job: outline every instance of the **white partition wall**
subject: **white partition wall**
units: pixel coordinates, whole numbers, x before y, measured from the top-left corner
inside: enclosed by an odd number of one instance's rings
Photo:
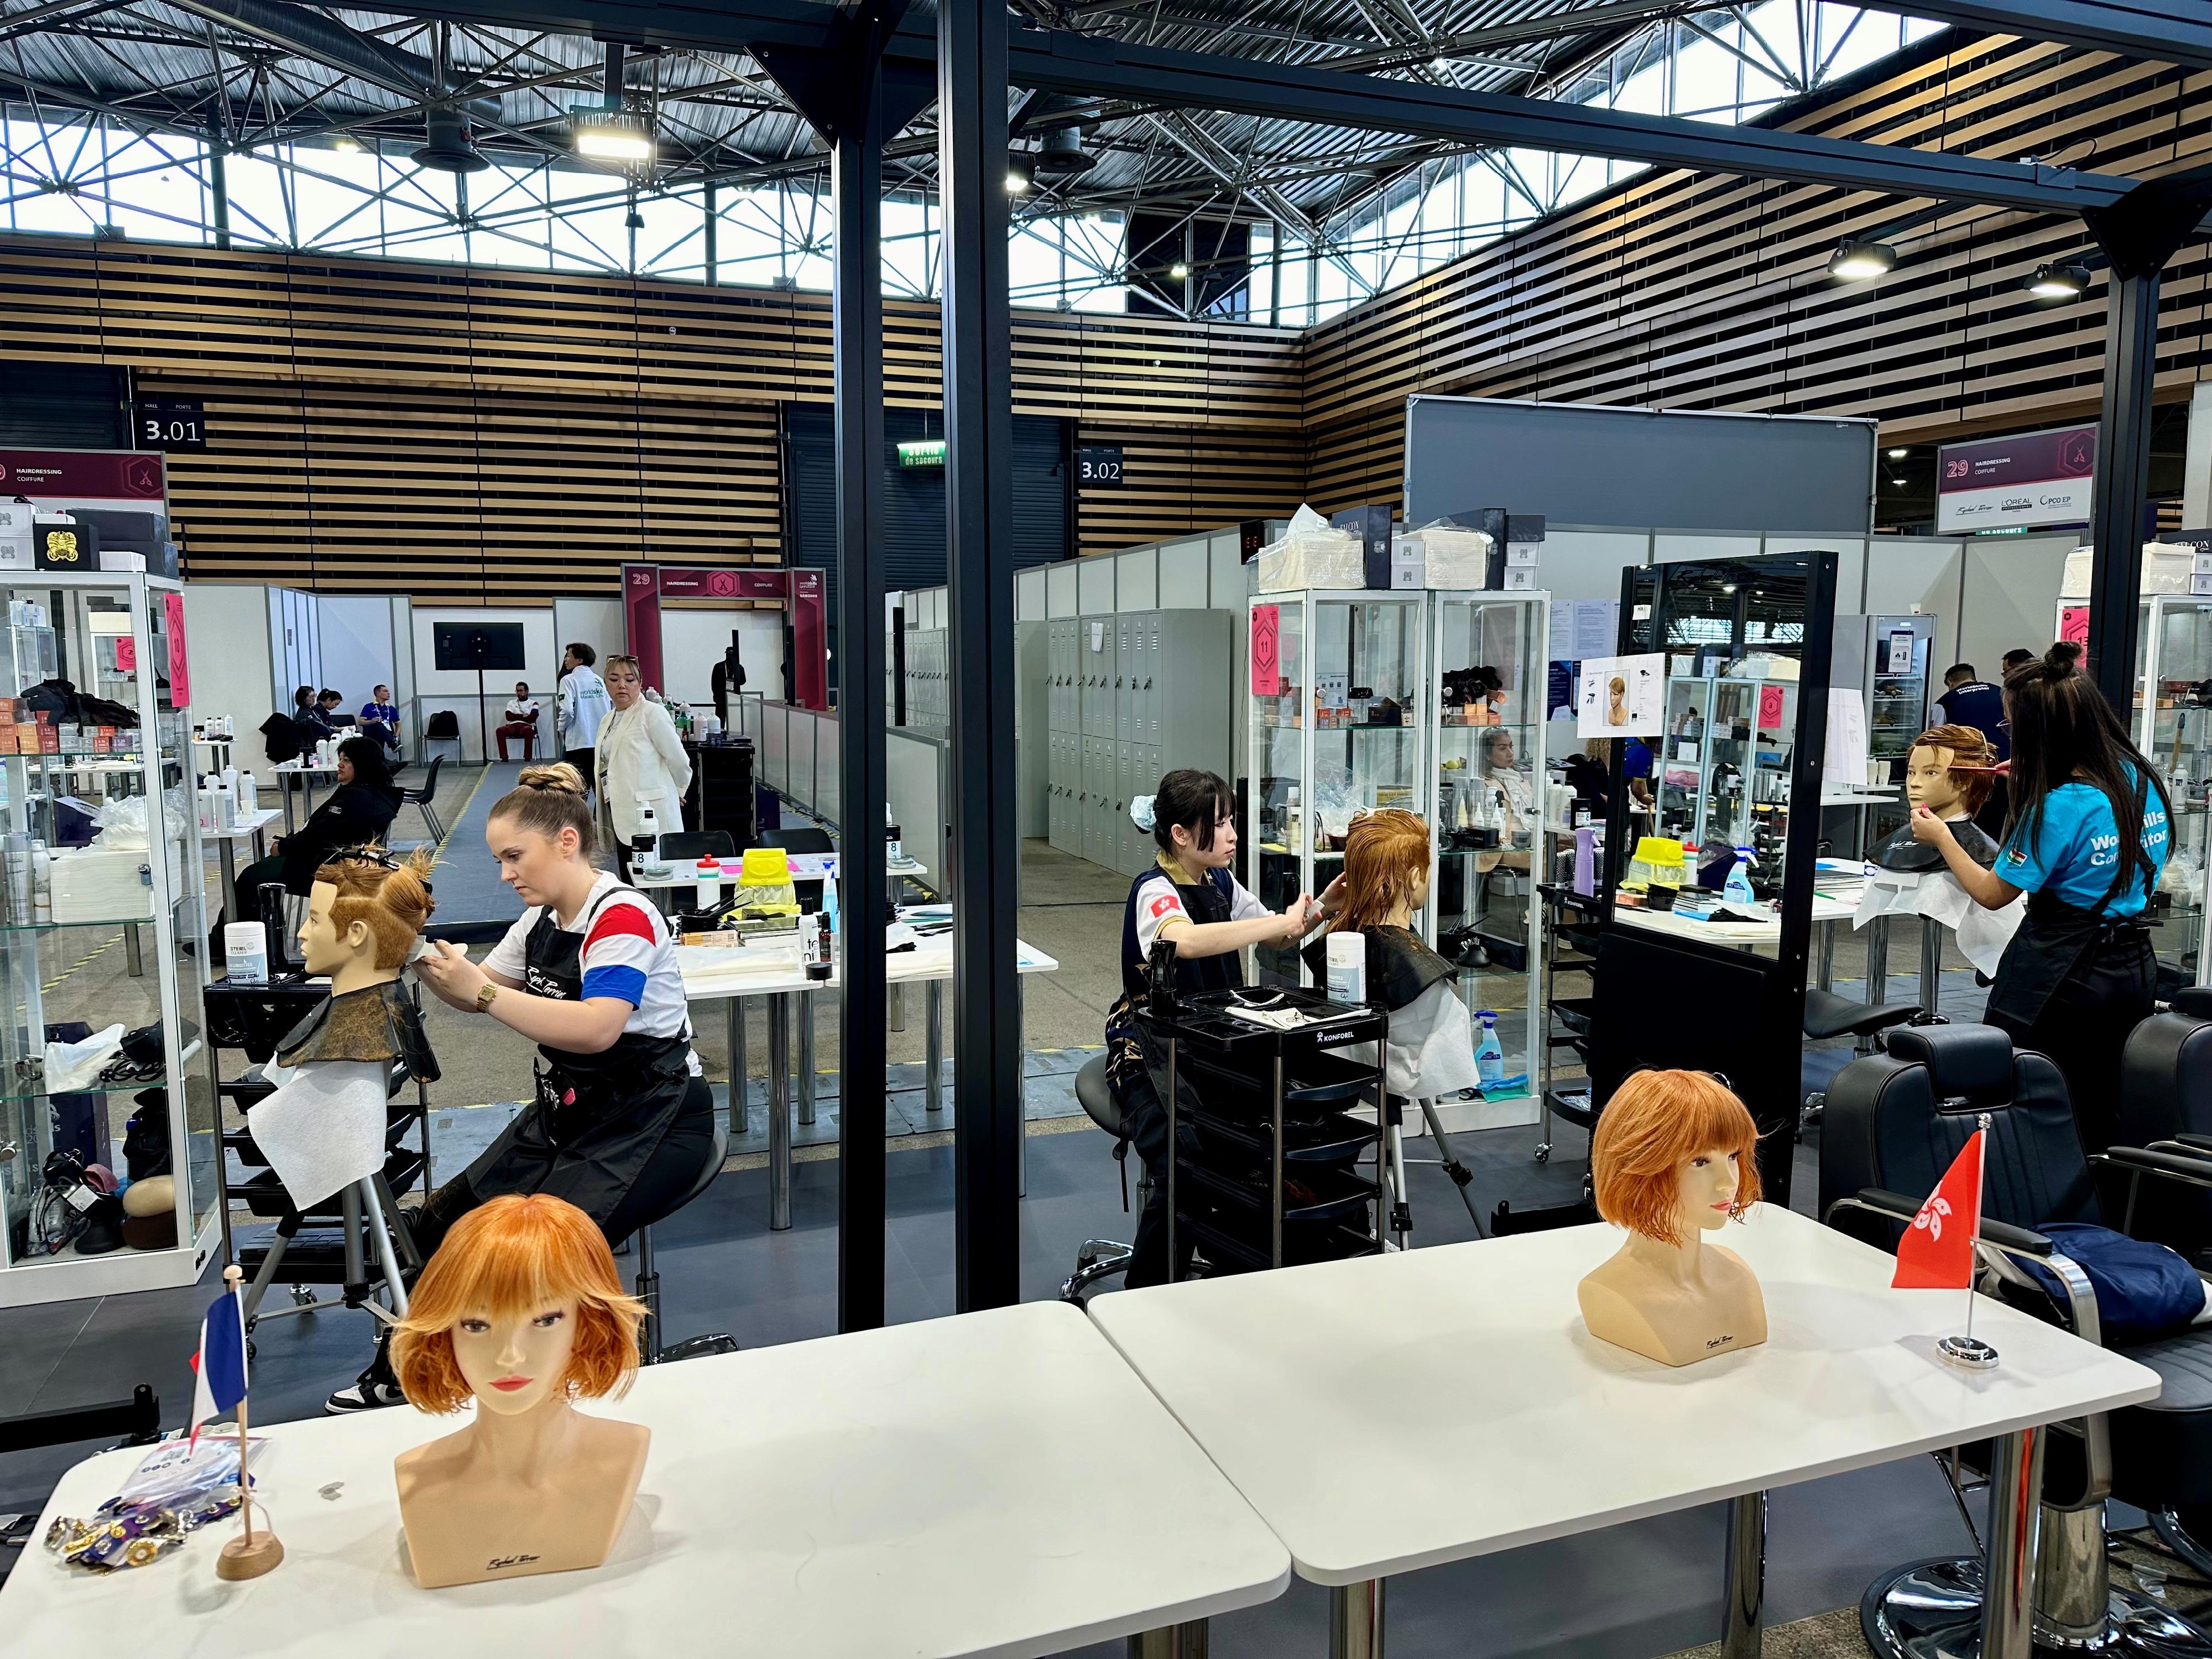
[[[410,612],[417,717],[423,730],[435,714],[450,711],[456,716],[464,763],[482,764],[485,753],[480,736],[478,676],[474,672],[435,668],[434,630],[438,623],[520,623],[524,628],[525,667],[521,672],[487,672],[482,681],[483,732],[488,737],[519,678],[527,681],[534,690],[544,686],[548,697],[556,681],[561,647],[556,639],[553,611],[546,608],[416,607]],[[439,753],[451,754],[450,748],[441,745]]]
[[[191,706],[195,718],[228,717],[239,735],[241,765],[259,765],[264,754],[256,729],[277,708],[277,664],[271,653],[270,613],[275,592],[265,586],[197,583],[185,587],[185,629],[191,684]]]

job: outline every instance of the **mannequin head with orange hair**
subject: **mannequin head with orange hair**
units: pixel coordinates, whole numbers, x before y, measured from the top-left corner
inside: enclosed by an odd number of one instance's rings
[[[637,1334],[644,1306],[623,1291],[610,1249],[598,1225],[579,1208],[547,1194],[496,1196],[456,1223],[422,1273],[406,1316],[395,1329],[390,1356],[402,1389],[410,1403],[432,1413],[456,1412],[473,1396],[484,1407],[507,1415],[545,1404],[622,1394],[639,1364]]]
[[[1426,902],[1431,855],[1430,826],[1420,817],[1401,809],[1388,808],[1364,811],[1352,819],[1346,837],[1344,859],[1345,898],[1331,931],[1353,931],[1389,921],[1401,910],[1419,909]]]
[[[1694,1242],[1698,1230],[1717,1228],[1741,1214],[1761,1196],[1755,1158],[1758,1132],[1747,1108],[1721,1081],[1705,1073],[1668,1070],[1640,1072],[1626,1079],[1607,1103],[1592,1138],[1591,1159],[1596,1206],[1604,1219],[1648,1239],[1678,1246]]]

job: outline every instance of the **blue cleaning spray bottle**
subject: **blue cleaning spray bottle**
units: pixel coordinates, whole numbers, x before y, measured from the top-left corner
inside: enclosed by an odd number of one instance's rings
[[[1728,902],[1747,906],[1756,904],[1756,896],[1749,878],[1749,871],[1753,854],[1752,848],[1740,847],[1735,849],[1735,860],[1724,881],[1723,897]]]
[[[1496,1030],[1496,1013],[1484,1009],[1479,1015],[1482,1028],[1475,1054],[1479,1086],[1486,1092],[1502,1087],[1504,1079],[1504,1057]]]

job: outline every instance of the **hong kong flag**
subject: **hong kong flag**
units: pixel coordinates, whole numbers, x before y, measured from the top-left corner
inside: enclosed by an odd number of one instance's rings
[[[1982,1189],[1983,1132],[1978,1129],[1968,1139],[1899,1243],[1893,1288],[1966,1288],[1971,1285]]]

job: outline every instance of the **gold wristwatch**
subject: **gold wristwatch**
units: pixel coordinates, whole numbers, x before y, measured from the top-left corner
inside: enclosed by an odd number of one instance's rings
[[[495,982],[488,981],[480,988],[476,999],[476,1011],[480,1013],[487,1012],[501,988]]]

